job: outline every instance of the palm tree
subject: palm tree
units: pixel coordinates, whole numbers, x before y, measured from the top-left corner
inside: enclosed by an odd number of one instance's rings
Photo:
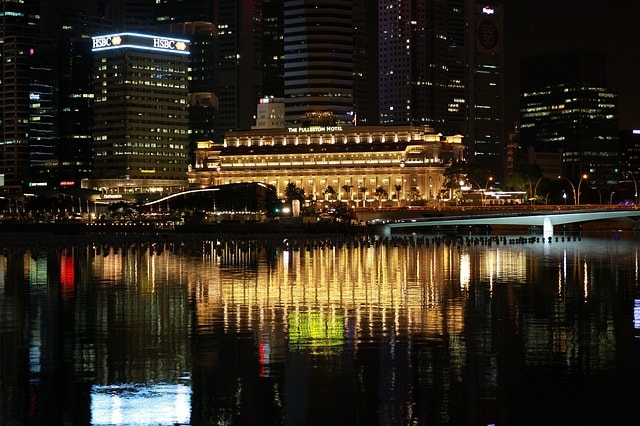
[[[375,194],[378,199],[380,208],[382,205],[382,199],[387,197],[388,195],[388,193],[386,189],[381,186],[378,186],[375,191]]]
[[[395,188],[397,201],[398,205],[399,207],[400,205],[400,191],[402,190],[402,186],[398,184],[396,184],[394,188]]]
[[[363,194],[362,195],[363,207],[365,207],[366,197],[367,188],[363,186],[362,186],[358,188],[358,191]]]
[[[350,200],[350,196],[353,185],[346,184],[342,186],[342,188],[345,192],[347,194],[347,198],[348,202]]]
[[[285,192],[285,197],[289,200],[298,200],[302,203],[304,203],[305,197],[305,192],[303,188],[299,188],[295,183],[291,182],[286,185]]]
[[[324,191],[324,194],[329,196],[329,200],[330,198],[331,200],[336,193],[335,189],[330,185],[329,186],[328,185]]]

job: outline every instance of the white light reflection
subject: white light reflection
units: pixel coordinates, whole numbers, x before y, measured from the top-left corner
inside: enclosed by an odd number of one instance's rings
[[[462,253],[460,256],[460,287],[465,290],[469,287],[471,276],[471,264],[470,257],[469,253]]]
[[[191,407],[191,387],[181,384],[157,384],[153,385],[131,384],[124,384],[120,385],[108,385],[104,386],[94,385],[91,392],[91,425],[124,425],[173,424],[189,424]]]
[[[584,297],[585,301],[588,298],[589,294],[588,283],[589,279],[588,274],[588,265],[586,261],[585,261],[583,265],[583,272],[584,276],[583,285]]]

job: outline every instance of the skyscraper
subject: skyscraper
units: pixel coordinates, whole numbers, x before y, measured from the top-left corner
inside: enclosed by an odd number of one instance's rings
[[[329,0],[320,2],[316,0],[284,0],[284,79],[286,121],[291,124],[300,123],[307,112],[320,112],[332,114],[338,123],[349,123],[353,121],[354,105],[353,95],[354,67],[353,51],[354,46],[353,2],[349,0]]]
[[[283,10],[284,4],[284,0],[263,0],[262,20],[263,22],[262,59],[263,69],[263,87],[262,92],[265,97],[284,98],[284,14]]]
[[[618,132],[618,99],[616,94],[606,88],[606,58],[603,53],[590,51],[570,51],[524,58],[521,67],[521,110],[520,139],[522,146],[543,153],[556,152],[562,155],[563,175],[576,182],[582,175],[588,174],[590,183],[594,185],[611,184],[617,180]]]
[[[466,113],[467,129],[464,135],[468,161],[480,165],[489,171],[499,183],[504,177],[507,144],[504,126],[504,91],[503,18],[503,6],[501,2],[481,2],[477,0],[466,0],[465,4],[467,16],[467,72],[465,84],[466,88]]]
[[[254,116],[258,101],[263,95],[263,66],[262,43],[263,39],[262,0],[247,0],[243,1],[229,0],[218,0],[216,15],[216,21],[218,33],[218,48],[219,80],[218,93],[220,109],[218,118],[220,133],[235,130],[248,130],[255,123]]]
[[[55,187],[61,185],[79,187],[81,180],[90,176],[92,169],[92,152],[91,148],[93,119],[93,87],[92,83],[93,57],[91,50],[91,35],[113,32],[112,23],[99,13],[96,2],[86,1],[50,0],[41,3],[42,29],[43,37],[50,40],[53,52],[46,60],[46,65],[53,67],[50,82],[54,84],[55,104],[55,166],[49,169],[49,185]]]
[[[188,117],[187,106],[188,98],[187,75],[189,40],[171,37],[133,33],[119,33],[93,37],[95,102],[93,139],[94,145],[94,176],[88,183],[88,187],[124,194],[167,193],[182,187],[186,182],[188,143]]]
[[[31,69],[33,62],[34,46],[39,42],[40,24],[37,0],[26,0],[19,2],[1,2],[0,33],[2,40],[0,49],[2,73],[0,77],[0,115],[1,125],[0,146],[0,171],[4,176],[4,183],[8,185],[21,185],[28,179],[30,169],[29,137],[30,131],[30,117],[32,113],[30,105],[30,92],[32,88],[30,84]]]
[[[420,0],[413,1],[379,0],[378,5],[379,120],[381,124],[427,124],[444,134],[459,134],[464,136],[468,160],[483,165],[498,177],[503,172],[506,143],[503,132],[503,89],[502,76],[503,68],[501,6],[467,0],[450,0],[446,1]]]

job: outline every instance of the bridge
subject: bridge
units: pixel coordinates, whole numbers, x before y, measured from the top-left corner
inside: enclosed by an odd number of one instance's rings
[[[545,209],[541,210],[525,209],[484,210],[460,211],[451,211],[446,214],[437,216],[432,213],[421,214],[416,212],[413,217],[406,217],[399,219],[385,218],[381,217],[373,221],[383,225],[383,233],[388,236],[395,230],[450,226],[498,225],[521,226],[542,226],[544,237],[553,235],[554,226],[599,220],[620,221],[633,224],[635,228],[639,223],[633,218],[640,218],[640,210],[626,208],[622,209],[607,207],[592,207],[569,210],[565,209],[561,210]]]

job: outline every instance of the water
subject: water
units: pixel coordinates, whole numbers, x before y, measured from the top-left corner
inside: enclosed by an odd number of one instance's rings
[[[541,236],[463,236],[455,238],[416,234],[389,241],[319,236],[312,240],[276,237],[259,240],[229,238],[146,241],[140,237],[37,239],[4,236],[0,244],[0,424],[157,425],[454,425],[627,424],[637,417],[640,341],[639,235],[624,233],[542,240]]]

